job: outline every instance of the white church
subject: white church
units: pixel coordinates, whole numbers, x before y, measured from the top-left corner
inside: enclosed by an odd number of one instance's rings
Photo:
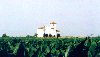
[[[55,37],[59,36],[60,38],[60,31],[58,29],[57,31],[56,22],[51,22],[49,26],[47,26],[39,27],[37,30],[37,37]]]

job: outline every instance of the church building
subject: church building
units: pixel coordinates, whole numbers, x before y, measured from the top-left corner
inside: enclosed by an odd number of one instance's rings
[[[60,31],[58,29],[57,31],[56,22],[51,22],[49,26],[47,26],[39,27],[37,30],[37,37],[58,37],[59,36],[60,38]]]

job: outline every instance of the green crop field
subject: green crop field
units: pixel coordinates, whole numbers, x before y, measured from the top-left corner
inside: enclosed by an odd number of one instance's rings
[[[76,37],[70,38],[57,38],[59,39],[55,38],[44,38],[28,37],[1,37],[0,40],[0,57],[100,57],[100,39],[99,37],[89,38],[91,37],[83,38],[74,38]]]

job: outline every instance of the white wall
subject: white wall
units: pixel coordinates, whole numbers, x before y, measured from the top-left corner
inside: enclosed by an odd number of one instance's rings
[[[55,34],[56,37],[57,34],[55,29],[51,29],[51,33],[54,37]]]
[[[43,37],[44,31],[44,29],[37,29],[37,35],[38,33],[37,37]]]
[[[46,28],[45,26],[45,34],[51,34],[51,28],[47,26]]]

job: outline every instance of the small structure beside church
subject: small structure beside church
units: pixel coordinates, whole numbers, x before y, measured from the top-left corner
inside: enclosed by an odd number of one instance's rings
[[[60,31],[58,29],[57,31],[56,22],[51,22],[49,26],[47,26],[39,27],[37,30],[37,37],[60,37]]]

